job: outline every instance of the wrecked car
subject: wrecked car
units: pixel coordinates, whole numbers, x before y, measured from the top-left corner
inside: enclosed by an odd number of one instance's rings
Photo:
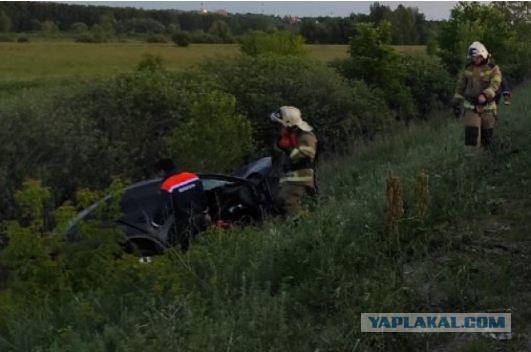
[[[213,223],[222,222],[226,224],[244,224],[260,222],[268,215],[275,213],[274,202],[278,186],[278,177],[274,176],[272,161],[272,157],[263,157],[240,168],[230,175],[199,174],[209,205],[209,214]],[[119,203],[121,212],[121,217],[114,222],[125,234],[123,245],[125,250],[147,256],[161,253],[167,248],[173,245],[170,240],[170,232],[173,227],[174,220],[173,216],[169,217],[162,226],[156,228],[152,226],[152,219],[160,204],[159,189],[162,178],[155,178],[130,185],[123,192]],[[72,241],[76,240],[77,227],[80,222],[94,218],[98,207],[111,200],[110,195],[80,212],[70,225],[67,231],[67,238]]]

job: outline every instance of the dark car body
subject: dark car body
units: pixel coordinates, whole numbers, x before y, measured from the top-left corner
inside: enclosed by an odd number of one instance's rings
[[[274,212],[274,203],[279,179],[271,177],[272,163],[271,157],[264,157],[238,169],[231,175],[199,174],[209,205],[209,214],[214,224],[220,221],[224,223],[249,223],[262,221],[265,216]],[[174,219],[170,216],[161,227],[156,228],[152,226],[152,217],[160,206],[159,188],[162,178],[155,178],[136,183],[126,188],[123,192],[120,199],[121,217],[113,223],[123,229],[126,237],[124,243],[126,249],[137,251],[143,255],[150,255],[162,252],[166,248],[172,245],[169,234],[173,227]],[[67,232],[68,239],[75,240],[77,235],[77,226],[81,221],[90,219],[95,217],[96,209],[112,199],[108,196],[84,210],[73,220]]]

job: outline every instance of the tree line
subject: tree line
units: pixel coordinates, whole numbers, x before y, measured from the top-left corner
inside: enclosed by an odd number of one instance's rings
[[[431,28],[436,27],[439,22],[426,20],[424,15],[416,8],[400,5],[394,10],[377,2],[371,5],[369,14],[352,14],[347,17],[314,17],[299,18],[288,16],[283,17],[259,14],[230,14],[222,12],[209,12],[169,10],[150,10],[128,7],[124,8],[33,2],[0,2],[0,32],[15,32],[19,33],[36,32],[52,33],[67,32],[81,33],[94,32],[101,38],[115,35],[156,34],[173,34],[177,32],[185,32],[192,35],[192,42],[233,42],[235,38],[251,31],[264,31],[285,30],[302,35],[308,43],[347,44],[350,37],[357,33],[357,24],[364,22],[379,23],[385,20],[392,24],[392,43],[397,45],[408,44],[425,44]]]

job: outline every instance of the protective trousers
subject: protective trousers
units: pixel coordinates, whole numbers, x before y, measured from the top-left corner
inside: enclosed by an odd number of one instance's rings
[[[492,147],[493,130],[496,120],[495,111],[484,111],[480,112],[473,110],[466,109],[463,118],[465,129],[465,146],[467,150],[476,151],[482,146],[489,148]]]
[[[285,215],[289,217],[297,217],[303,214],[304,210],[302,204],[302,197],[306,194],[308,186],[306,186],[303,184],[291,182],[285,182],[281,184],[277,198],[277,205],[280,211]]]

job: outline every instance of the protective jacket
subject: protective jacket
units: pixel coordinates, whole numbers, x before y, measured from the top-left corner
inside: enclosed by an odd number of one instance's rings
[[[460,75],[455,92],[454,99],[459,100],[463,100],[463,104],[464,108],[469,110],[496,111],[496,106],[495,97],[502,80],[502,75],[498,66],[492,63],[486,62],[484,64],[477,66],[472,63],[467,64],[464,70]],[[487,98],[487,102],[483,104],[478,103],[478,97],[482,94]]]
[[[282,165],[284,173],[280,179],[280,183],[290,182],[300,184],[311,188],[315,188],[314,170],[314,166],[317,149],[317,139],[313,132],[306,132],[296,128],[286,128],[281,135],[275,146],[276,152],[281,152],[285,154]]]

